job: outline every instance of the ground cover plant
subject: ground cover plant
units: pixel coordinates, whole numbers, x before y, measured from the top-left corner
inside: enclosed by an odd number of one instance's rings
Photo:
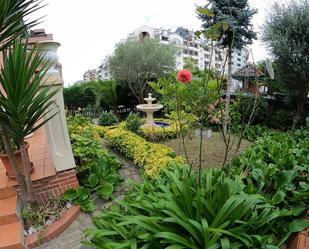
[[[290,234],[301,230],[308,226],[308,222],[300,219],[295,219],[290,223],[286,224],[286,217],[292,213],[269,203],[262,193],[246,193],[246,184],[243,180],[244,175],[226,175],[224,171],[217,169],[209,169],[202,172],[200,185],[197,180],[198,175],[195,171],[191,172],[189,168],[185,166],[180,167],[175,164],[173,168],[165,171],[153,181],[146,178],[141,185],[133,184],[126,198],[117,205],[93,218],[96,228],[86,231],[87,240],[84,244],[96,248],[178,248],[190,248],[195,249],[206,248],[210,249],[221,248],[225,249],[234,248],[278,249],[280,245],[284,243]]]
[[[65,192],[64,199],[72,202],[81,206],[82,210],[86,212],[90,212],[94,211],[96,207],[92,195],[97,194],[103,199],[107,200],[111,198],[116,185],[120,182],[120,177],[117,171],[121,164],[116,160],[115,156],[110,155],[107,151],[103,149],[98,129],[87,118],[77,115],[77,116],[68,118],[68,126],[73,152],[77,166],[77,170],[80,186],[76,189],[70,189]]]
[[[116,185],[119,183],[120,178],[117,170],[119,166],[119,163],[114,157],[110,156],[101,158],[99,162],[91,164],[89,168],[89,176],[83,177],[80,182],[81,186],[76,189],[71,189],[67,190],[64,194],[64,199],[72,202],[81,206],[81,209],[86,212],[90,212],[95,211],[96,207],[92,197],[93,194],[98,194],[102,199],[107,200],[111,198]]]
[[[268,134],[261,138],[247,150],[234,160],[232,164],[233,168],[240,172],[247,172],[248,191],[254,192],[263,191],[267,197],[271,200],[272,204],[288,208],[296,215],[309,209],[309,158],[309,131],[304,129],[286,133],[278,132]]]

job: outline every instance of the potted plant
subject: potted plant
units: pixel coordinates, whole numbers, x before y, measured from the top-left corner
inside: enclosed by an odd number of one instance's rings
[[[53,98],[58,90],[52,90],[50,85],[44,85],[44,80],[46,80],[46,74],[53,63],[52,61],[46,61],[45,55],[35,48],[29,50],[26,40],[18,39],[13,42],[11,46],[4,50],[3,55],[3,65],[0,71],[0,83],[2,87],[0,94],[0,130],[8,160],[12,167],[21,191],[21,197],[25,203],[35,203],[36,199],[30,175],[32,169],[27,152],[29,145],[24,138],[38,129],[58,113],[54,113],[47,118],[46,115],[51,111],[50,107],[54,101]],[[21,155],[21,161],[16,155],[13,150],[17,148]]]
[[[4,143],[2,139],[0,139],[0,158],[6,170],[6,174],[10,179],[15,180],[16,180],[16,174],[10,162],[9,156],[6,151]],[[14,152],[14,155],[16,159],[18,166],[19,169],[22,175],[24,175],[24,171],[23,167],[21,151],[15,143],[14,143],[12,139],[10,139],[10,145]],[[28,161],[29,159],[29,152],[28,154],[29,143],[26,142],[26,150]],[[30,173],[34,172],[33,171],[33,164],[34,163],[30,162]]]

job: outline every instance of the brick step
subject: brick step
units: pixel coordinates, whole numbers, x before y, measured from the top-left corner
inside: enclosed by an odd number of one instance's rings
[[[0,226],[0,249],[24,249],[26,248],[22,245],[24,244],[22,230],[22,226],[20,221],[14,223]]]
[[[4,188],[0,188],[0,200],[9,198],[13,196],[16,196],[16,192],[14,188],[12,187],[6,187]]]
[[[17,197],[16,195],[5,199],[0,199],[0,226],[6,225],[12,223],[19,221],[19,218],[17,214]]]

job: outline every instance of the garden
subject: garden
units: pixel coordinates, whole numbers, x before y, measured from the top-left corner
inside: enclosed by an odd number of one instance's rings
[[[308,1],[292,2],[286,5],[273,4],[264,25],[262,38],[272,53],[273,61],[267,60],[254,64],[254,74],[245,75],[243,83],[250,81],[251,89],[232,91],[232,50],[250,45],[257,35],[250,23],[256,12],[247,1],[213,1],[196,9],[196,13],[203,27],[194,33],[194,37],[203,37],[209,40],[210,51],[214,51],[219,46],[226,51],[226,57],[221,59],[224,65],[220,72],[213,70],[210,64],[202,70],[197,67],[192,58],[187,59],[184,69],[176,70],[174,55],[178,48],[172,45],[162,45],[156,39],[131,40],[118,44],[109,61],[112,80],[96,80],[64,89],[64,103],[67,111],[66,121],[76,167],[75,172],[80,186],[71,187],[58,197],[48,200],[48,204],[42,205],[38,203],[31,177],[31,164],[27,153],[25,137],[49,122],[58,114],[46,116],[59,89],[55,90],[50,86],[41,89],[41,82],[54,62],[45,59],[41,51],[29,48],[23,32],[33,26],[37,21],[25,23],[20,20],[39,8],[35,1],[22,0],[15,11],[9,12],[12,3],[8,0],[1,8],[7,11],[14,27],[0,30],[0,46],[3,58],[3,64],[0,71],[0,81],[3,89],[0,95],[0,130],[2,138],[1,153],[7,153],[16,175],[23,207],[21,214],[27,234],[32,228],[44,231],[48,225],[45,220],[58,219],[72,206],[79,206],[84,213],[90,214],[93,225],[85,230],[81,242],[85,248],[110,249],[150,249],[155,248],[178,249],[186,248],[197,249],[305,249],[307,245],[292,242],[308,230],[309,190],[309,87],[308,38],[309,6]],[[21,151],[21,162],[19,166],[14,153],[17,149]],[[137,172],[139,181],[128,173]],[[259,91],[260,87],[267,87],[267,93]]]

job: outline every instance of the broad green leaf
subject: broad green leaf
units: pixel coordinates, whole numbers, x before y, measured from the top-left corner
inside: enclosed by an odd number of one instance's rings
[[[274,195],[272,200],[273,204],[277,204],[281,203],[284,199],[286,195],[283,191],[277,191],[275,195]]]
[[[69,190],[65,190],[67,191],[65,192],[63,197],[65,200],[72,201],[77,198],[77,196],[76,189],[67,189]]]
[[[114,190],[114,188],[112,184],[108,183],[103,183],[105,184],[101,185],[98,191],[98,195],[99,194],[101,198],[106,199],[106,200],[109,199]]]
[[[293,221],[289,226],[289,231],[290,233],[299,232],[304,230],[309,227],[309,220],[301,219],[297,219]]]
[[[91,174],[88,178],[88,182],[91,188],[93,188],[97,185],[99,180],[98,179],[98,178],[95,174]]]

